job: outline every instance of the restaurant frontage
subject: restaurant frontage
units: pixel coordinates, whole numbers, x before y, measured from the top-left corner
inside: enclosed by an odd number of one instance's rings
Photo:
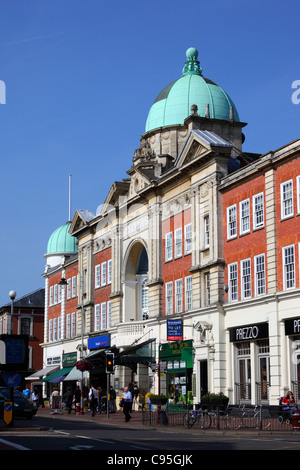
[[[193,340],[187,340],[185,341],[178,341],[160,344],[159,350],[160,372],[165,371],[164,378],[166,379],[160,381],[160,393],[167,396],[169,407],[173,405],[183,405],[188,403],[192,404],[193,400],[192,393],[193,363]]]

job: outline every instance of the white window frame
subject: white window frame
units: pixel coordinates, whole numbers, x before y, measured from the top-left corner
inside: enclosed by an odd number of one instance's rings
[[[167,282],[165,286],[166,306],[166,315],[172,315],[173,313],[173,282],[171,281],[172,282]]]
[[[109,259],[107,262],[107,284],[111,284],[112,280],[112,259]]]
[[[97,264],[95,267],[95,288],[99,288],[100,286],[100,264]]]
[[[182,257],[182,227],[175,229],[174,235],[175,243],[175,256],[173,257],[177,258]]]
[[[71,315],[71,337],[75,337],[76,335],[76,312],[72,312]]]
[[[190,223],[184,226],[184,253],[186,254],[190,254],[192,251],[192,224]]]
[[[291,179],[280,184],[280,189],[281,211],[281,219],[285,219],[293,216],[294,215],[293,204],[293,180]]]
[[[186,276],[185,279],[185,310],[188,311],[192,310],[192,276]]]
[[[107,304],[107,328],[111,328],[111,301],[108,301]]]
[[[54,305],[57,304],[57,284],[56,284],[52,287],[54,287]]]
[[[252,200],[253,210],[253,230],[263,228],[264,226],[264,193],[262,192],[253,196],[253,202]],[[259,203],[258,200],[260,198],[262,199]]]
[[[228,284],[229,302],[234,302],[238,300],[238,264],[239,263],[235,262],[228,265]],[[234,269],[236,274],[236,277],[232,277],[233,271],[232,273],[232,269]],[[232,281],[234,281],[234,285],[233,283]]]
[[[175,281],[175,313],[181,313],[183,309],[183,283],[181,278],[176,280]]]
[[[209,248],[210,244],[210,222],[209,215],[206,215],[204,218],[204,246],[205,248]]]
[[[56,341],[57,339],[57,318],[54,318],[53,321],[53,341]]]
[[[68,301],[71,297],[71,278],[68,278],[67,281],[67,299]]]
[[[296,179],[297,185],[297,212],[299,215],[300,211],[300,175],[299,176],[298,175]]]
[[[252,294],[251,283],[251,260],[252,259],[248,258],[247,259],[241,260],[240,264],[241,290],[241,299],[247,299],[251,298]]]
[[[50,286],[49,295],[49,306],[52,306],[53,304],[53,286]]]
[[[239,203],[240,224],[240,234],[245,234],[250,232],[250,199],[248,198]],[[248,207],[245,210],[245,207],[246,203]],[[246,224],[246,229],[245,227]]]
[[[165,261],[169,261],[173,259],[173,252],[172,254],[173,248],[173,236],[172,232],[170,232],[165,235]]]
[[[101,286],[105,286],[107,282],[107,270],[106,261],[101,263]]]
[[[66,338],[70,338],[71,328],[71,316],[72,315],[68,314],[66,316]]]
[[[283,280],[283,286],[284,290],[290,290],[295,288],[295,249],[294,245],[289,245],[287,246],[282,248],[282,252]],[[292,255],[293,259],[292,263],[286,263],[287,257]],[[287,279],[288,274],[292,274],[292,279],[291,277],[288,283],[288,277]],[[291,267],[289,273],[287,269],[289,266]],[[291,283],[291,278],[292,280],[292,285],[287,285]],[[290,253],[286,252],[290,251]]]
[[[95,331],[99,331],[100,329],[100,304],[96,304],[94,308],[94,329]]]
[[[102,302],[104,303],[101,303],[100,312],[100,328],[101,330],[105,330],[106,328],[106,302]]]
[[[205,302],[206,306],[210,306],[211,294],[211,283],[210,272],[208,272],[204,274],[205,284]]]
[[[71,296],[72,294],[72,298],[76,297],[76,290],[77,276],[73,276],[72,279],[71,286],[72,292]]]
[[[254,256],[254,263],[255,285],[255,297],[266,294],[266,275],[265,258],[265,254],[263,253],[258,255]],[[263,271],[261,268],[263,265]]]
[[[233,205],[227,208],[227,239],[229,240],[237,237],[237,211],[236,204]]]

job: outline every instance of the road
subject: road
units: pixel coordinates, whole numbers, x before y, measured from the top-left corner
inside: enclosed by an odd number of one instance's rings
[[[120,460],[126,458],[137,459],[130,462],[136,468],[143,463],[149,463],[155,465],[168,464],[175,464],[179,466],[195,465],[201,451],[206,450],[300,450],[300,433],[275,435],[267,432],[262,435],[255,433],[226,434],[213,432],[201,433],[197,430],[185,430],[160,427],[154,428],[140,426],[112,425],[98,421],[74,419],[59,415],[57,416],[37,416],[33,418],[33,423],[38,428],[29,430],[24,429],[2,430],[0,434],[0,450],[64,451],[69,450],[79,450],[83,451],[98,450],[106,460],[107,464],[116,464],[127,463]],[[177,462],[173,461],[176,454]]]

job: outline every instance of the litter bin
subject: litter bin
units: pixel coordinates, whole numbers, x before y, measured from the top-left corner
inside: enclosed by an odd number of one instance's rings
[[[292,424],[293,430],[298,431],[300,431],[300,412],[296,410],[292,412]]]

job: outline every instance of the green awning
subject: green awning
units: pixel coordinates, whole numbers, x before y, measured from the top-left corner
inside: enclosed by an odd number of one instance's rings
[[[69,374],[73,368],[74,367],[67,367],[60,369],[53,373],[42,379],[41,382],[53,382],[55,383],[62,382],[67,374]]]

